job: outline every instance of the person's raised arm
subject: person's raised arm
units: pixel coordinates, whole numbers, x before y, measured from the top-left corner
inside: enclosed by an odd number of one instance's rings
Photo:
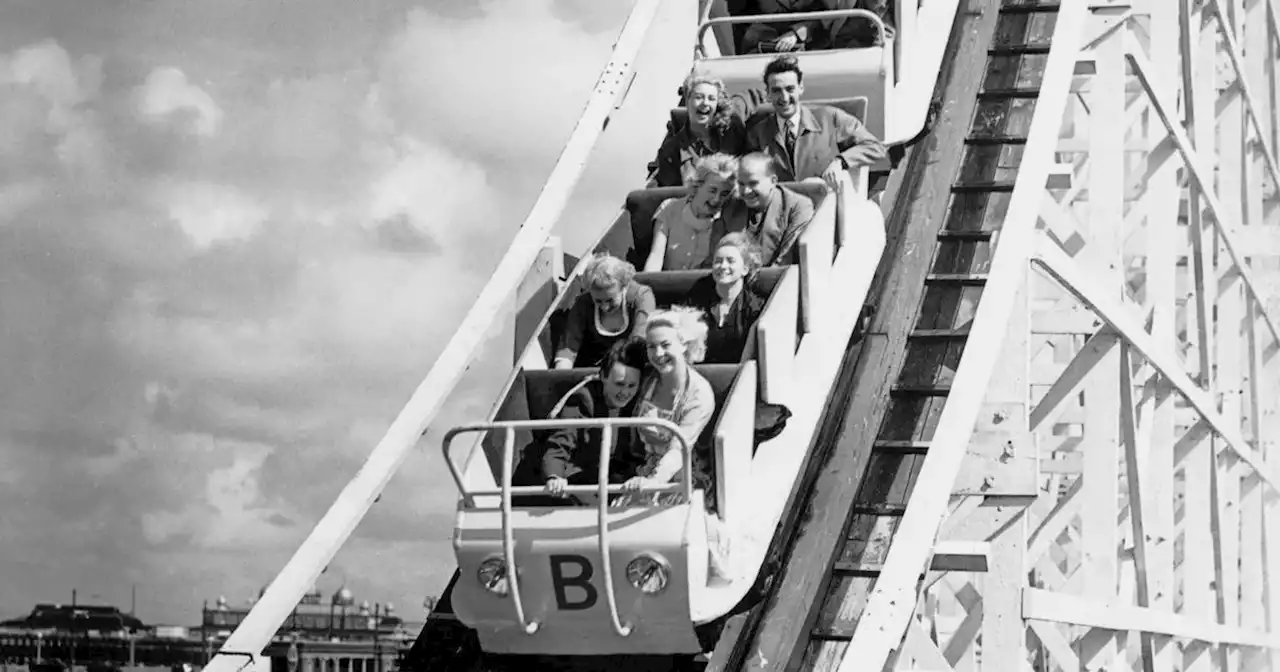
[[[831,108],[837,131],[837,146],[846,163],[851,167],[873,164],[887,158],[886,146],[855,116],[839,108]]]

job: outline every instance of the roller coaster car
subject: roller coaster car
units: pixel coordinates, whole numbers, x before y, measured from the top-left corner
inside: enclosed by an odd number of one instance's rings
[[[621,486],[569,486],[568,493],[593,501],[591,506],[516,506],[512,498],[541,494],[541,486],[510,486],[516,446],[529,444],[530,432],[568,425],[560,421],[523,420],[546,417],[559,398],[593,371],[587,369],[523,371],[499,412],[500,421],[473,428],[487,433],[483,441],[503,443],[501,450],[486,451],[503,455],[504,484],[494,491],[463,490],[464,505],[459,507],[455,545],[461,575],[452,596],[456,616],[477,631],[482,647],[490,653],[581,654],[695,653],[700,651],[692,620],[699,594],[707,591],[706,497],[716,497],[722,510],[730,505],[725,488],[709,494],[693,487],[690,478],[658,490],[679,492],[678,502],[621,507],[606,504]],[[718,410],[693,450],[711,453],[718,479],[741,478],[751,459],[756,384],[754,362],[738,365],[701,365],[695,368],[713,385]],[[617,427],[655,422],[630,418],[579,422],[577,426]],[[606,465],[611,437],[600,448]],[[690,451],[686,450],[686,474],[690,473]],[[472,429],[458,428],[449,437]]]
[[[739,363],[696,366],[715,388],[716,413],[697,442],[684,451],[686,466],[675,484],[645,490],[627,506],[616,505],[617,484],[569,486],[567,492],[580,500],[579,505],[547,506],[533,498],[544,495],[540,479],[516,475],[535,433],[562,427],[599,427],[604,475],[618,427],[666,422],[647,419],[546,420],[554,404],[590,370],[548,370],[558,338],[558,319],[581,292],[576,275],[569,279],[540,321],[487,422],[454,428],[444,438],[445,459],[460,492],[454,538],[459,573],[450,594],[457,619],[476,632],[481,649],[490,654],[547,655],[693,654],[703,651],[694,629],[732,612],[755,590],[820,420],[822,406],[835,380],[836,365],[857,322],[886,239],[880,207],[866,198],[866,169],[853,169],[839,193],[816,181],[785,184],[815,200],[815,215],[798,241],[799,264],[762,270],[758,280],[769,296]],[[818,97],[883,126],[887,65],[879,68],[878,90],[863,95],[864,80],[845,74],[843,91],[836,91],[837,67],[858,67],[869,55],[839,61],[841,52],[808,52],[802,57],[827,56],[826,65],[806,65],[806,93],[828,91]],[[641,265],[652,242],[652,214],[664,199],[685,195],[684,188],[650,188],[630,192],[621,213],[594,248]],[[641,273],[636,278],[654,288],[660,305],[676,302],[705,271]],[[754,439],[758,401],[787,405],[794,413],[785,430],[757,449]],[[729,542],[729,576],[709,582],[708,525],[711,520]],[[767,57],[745,56],[714,60],[734,82],[758,82]],[[691,459],[695,452],[708,459],[713,475],[713,492],[693,487]],[[454,462],[449,445],[465,433],[476,440],[464,464]]]

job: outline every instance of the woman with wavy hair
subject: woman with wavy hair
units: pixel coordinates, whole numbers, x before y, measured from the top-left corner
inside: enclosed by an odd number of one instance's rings
[[[665,419],[675,424],[688,446],[693,450],[691,475],[695,486],[706,493],[706,503],[710,578],[715,581],[733,578],[728,562],[728,536],[715,512],[716,496],[714,478],[709,458],[710,446],[698,442],[715,412],[716,399],[711,384],[694,367],[705,355],[707,328],[700,310],[684,306],[676,306],[651,316],[646,328],[647,351],[650,368],[643,379],[634,405],[634,417]],[[635,455],[637,474],[623,484],[630,491],[672,483],[684,470],[685,453],[681,442],[669,430],[655,427],[638,427]],[[655,503],[681,504],[682,495],[655,497]],[[624,505],[636,500],[635,496],[625,495],[614,504]]]
[[[606,253],[597,253],[587,264],[581,276],[584,291],[575,299],[566,317],[560,346],[555,355],[554,368],[596,367],[616,341],[644,334],[647,316],[656,309],[656,298],[651,288],[635,281],[635,267],[630,263]]]
[[[659,187],[674,187],[686,183],[698,159],[718,153],[740,156],[747,151],[745,120],[752,111],[766,100],[764,89],[728,96],[722,80],[695,70],[689,74],[681,88],[681,100],[687,113],[687,120],[680,124],[669,122],[667,133],[650,168]]]

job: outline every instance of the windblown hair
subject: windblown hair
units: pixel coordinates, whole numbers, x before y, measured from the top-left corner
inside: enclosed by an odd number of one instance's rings
[[[706,344],[709,328],[704,319],[704,312],[700,309],[680,305],[676,305],[666,310],[659,311],[649,317],[646,330],[651,330],[658,327],[669,327],[675,329],[686,350],[685,359],[690,364],[700,363],[706,356]]]
[[[716,244],[713,253],[717,250],[724,247],[733,247],[738,249],[746,266],[748,276],[760,268],[763,264],[763,253],[761,248],[745,231],[736,231],[724,235]]]
[[[710,175],[717,175],[731,187],[736,184],[739,161],[736,157],[722,153],[717,153],[698,158],[694,165],[694,169],[686,181],[688,189],[687,199],[691,200]]]
[[[582,276],[582,282],[584,289],[589,290],[593,288],[604,289],[625,288],[634,278],[636,270],[631,263],[613,256],[606,252],[594,254],[585,267]]]
[[[705,72],[694,69],[687,77],[680,89],[682,99],[687,109],[690,103],[690,98],[695,88],[700,85],[711,85],[717,92],[715,109],[708,123],[708,127],[713,133],[721,134],[728,130],[733,122],[734,111],[724,84],[721,79]]]
[[[600,378],[606,378],[613,367],[618,364],[643,372],[648,364],[645,340],[637,336],[615,341],[606,354],[600,364],[599,372]]]

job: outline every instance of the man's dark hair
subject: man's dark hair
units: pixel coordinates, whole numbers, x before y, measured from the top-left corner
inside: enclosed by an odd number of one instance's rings
[[[601,362],[599,371],[602,378],[608,375],[616,363],[643,372],[648,362],[646,341],[642,338],[637,336],[616,341],[607,352]]]
[[[775,58],[766,66],[763,76],[763,81],[767,84],[769,77],[778,74],[789,72],[795,72],[798,84],[803,81],[803,74],[799,66],[798,58],[791,54],[784,54]]]

